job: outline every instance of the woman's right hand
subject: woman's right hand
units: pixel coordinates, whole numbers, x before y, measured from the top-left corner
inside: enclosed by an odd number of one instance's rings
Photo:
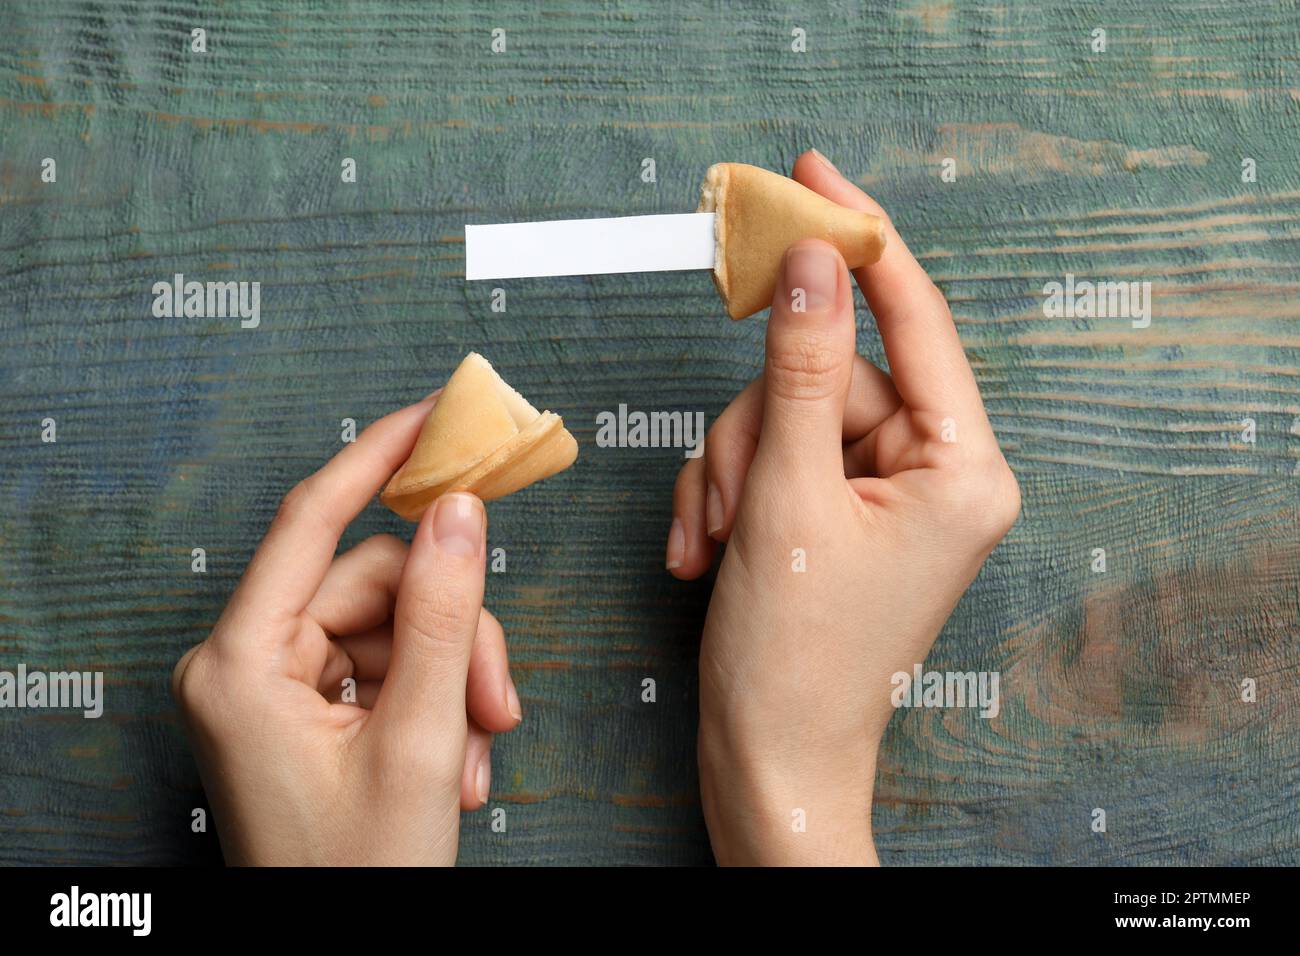
[[[875,863],[870,824],[876,750],[891,712],[892,675],[922,662],[954,606],[1019,512],[1018,486],[1001,453],[944,298],[890,224],[883,258],[855,273],[878,324],[891,369],[888,374],[856,355],[853,299],[846,266],[835,248],[815,240],[797,243],[785,258],[767,330],[765,371],[719,417],[706,438],[704,455],[685,464],[677,483],[668,549],[668,568],[683,580],[705,573],[717,542],[727,542],[706,620],[701,650],[699,756],[704,809],[715,854],[720,863]],[[883,216],[883,210],[812,151],[798,160],[793,178],[834,201]]]

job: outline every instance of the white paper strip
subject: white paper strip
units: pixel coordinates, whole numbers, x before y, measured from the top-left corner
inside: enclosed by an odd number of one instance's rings
[[[713,269],[715,257],[714,212],[611,218],[465,226],[466,280],[707,269]]]

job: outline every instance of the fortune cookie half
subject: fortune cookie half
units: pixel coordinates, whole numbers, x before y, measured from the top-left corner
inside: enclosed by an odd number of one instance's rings
[[[426,420],[410,457],[389,481],[379,500],[402,518],[417,522],[430,504],[447,491],[467,491],[486,501],[502,497],[568,468],[577,459],[578,445],[559,417],[549,411],[539,412],[497,374],[489,362],[477,353],[469,353],[452,375]]]
[[[747,164],[723,163],[710,166],[702,187],[698,212],[716,212],[715,229],[716,251],[714,281],[732,319],[744,318],[772,305],[780,263],[788,247],[803,238],[819,238],[837,247],[850,270],[879,260],[885,245],[884,222],[880,217],[841,206],[785,176]]]

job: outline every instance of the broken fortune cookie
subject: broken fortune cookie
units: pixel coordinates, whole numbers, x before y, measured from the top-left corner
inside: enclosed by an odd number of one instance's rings
[[[851,270],[878,261],[885,246],[884,221],[878,216],[841,206],[785,176],[748,164],[720,163],[710,167],[702,186],[699,212],[715,212],[715,258],[713,274],[715,285],[732,319],[742,319],[772,305],[780,263],[787,249],[802,238],[819,238],[836,247]]]
[[[539,412],[501,378],[485,358],[470,352],[451,376],[424,424],[411,455],[391,479],[379,498],[383,504],[402,517],[417,522],[431,503],[447,491],[467,491],[486,501],[500,498],[568,468],[577,458],[577,444],[560,417],[549,411]]]

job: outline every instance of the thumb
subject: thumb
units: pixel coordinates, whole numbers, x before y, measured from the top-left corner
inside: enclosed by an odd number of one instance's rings
[[[472,494],[456,492],[442,495],[427,509],[416,530],[399,583],[394,615],[393,642],[389,667],[374,714],[387,733],[397,723],[399,736],[413,746],[427,749],[435,731],[465,726],[465,692],[469,662],[484,594],[486,517],[482,502]]]
[[[808,466],[817,471],[834,467],[842,475],[843,418],[856,347],[856,330],[847,267],[836,249],[823,241],[808,239],[790,246],[783,260],[766,334],[766,359],[764,375],[764,413],[756,460],[778,457],[782,466]]]

